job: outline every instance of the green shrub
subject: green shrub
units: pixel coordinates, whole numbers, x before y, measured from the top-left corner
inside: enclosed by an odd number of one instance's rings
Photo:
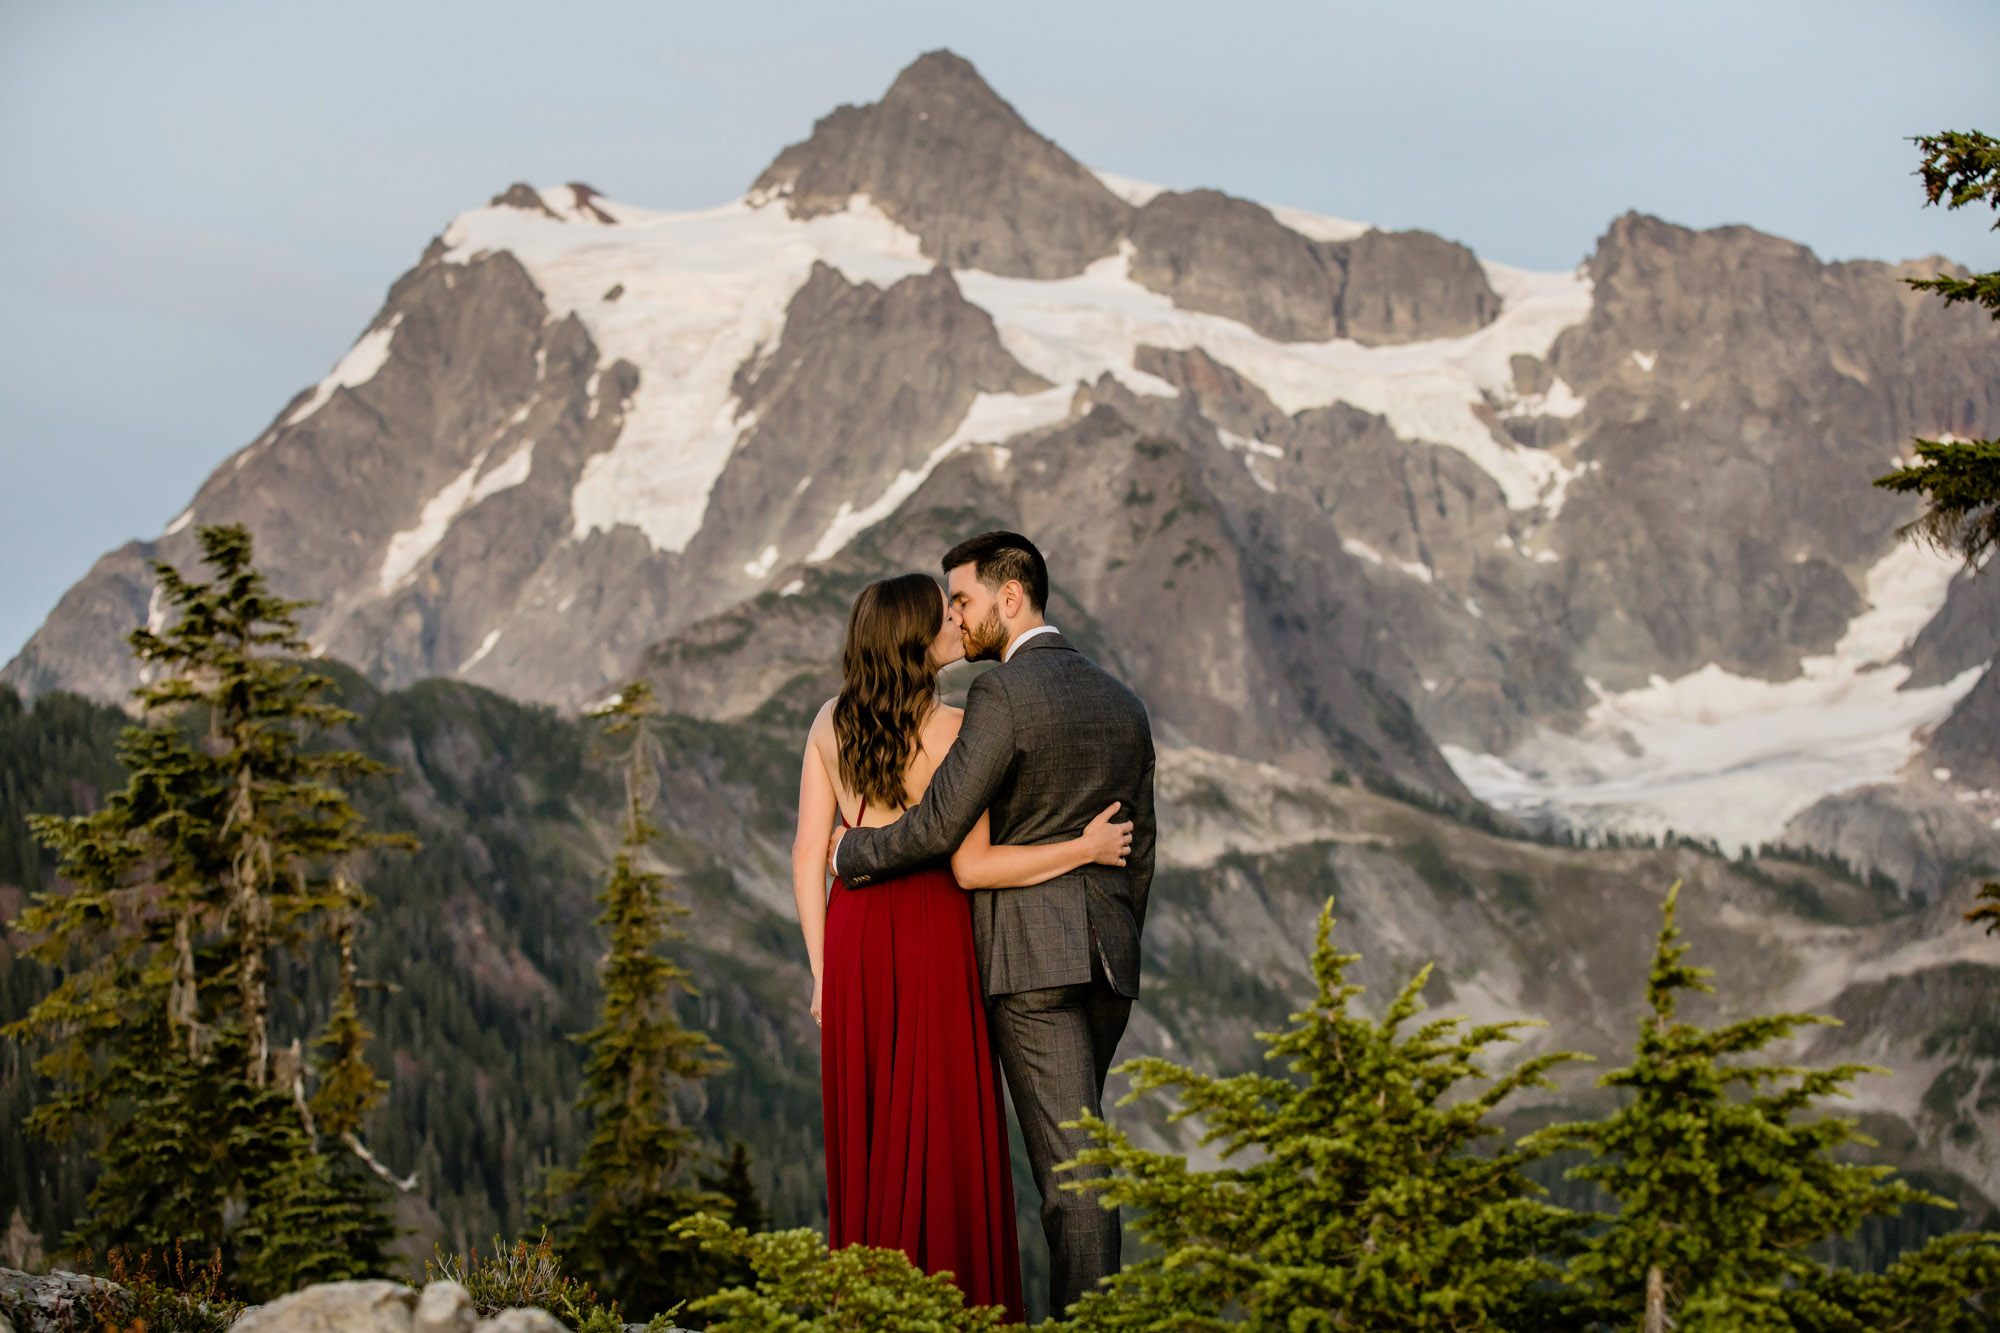
[[[984,1333],[1022,1326],[1008,1324],[1000,1307],[967,1306],[959,1289],[943,1274],[925,1275],[899,1250],[852,1246],[829,1252],[825,1236],[812,1229],[751,1233],[704,1214],[678,1222],[676,1229],[711,1252],[753,1271],[756,1285],[731,1287],[692,1303],[692,1310],[711,1316],[710,1333]]]
[[[466,1255],[446,1255],[439,1250],[425,1265],[425,1281],[450,1280],[465,1287],[478,1314],[483,1320],[511,1307],[542,1308],[579,1333],[618,1333],[624,1325],[618,1305],[602,1301],[591,1287],[564,1273],[556,1247],[546,1231],[536,1242],[518,1241],[510,1246],[495,1236],[492,1250],[484,1255],[475,1247]],[[653,1320],[663,1324],[664,1315]]]

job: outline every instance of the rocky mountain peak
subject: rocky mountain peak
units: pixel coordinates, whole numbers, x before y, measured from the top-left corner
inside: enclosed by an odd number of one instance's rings
[[[920,238],[924,255],[957,269],[972,268],[1009,276],[1043,279],[1075,275],[1093,260],[1112,253],[1133,209],[1079,163],[1032,127],[983,80],[971,63],[947,50],[929,52],[902,71],[880,102],[866,106],[843,105],[816,123],[811,138],[785,148],[752,186],[752,195],[783,196],[793,217],[806,218],[844,210],[854,194],[866,195],[889,217]]]

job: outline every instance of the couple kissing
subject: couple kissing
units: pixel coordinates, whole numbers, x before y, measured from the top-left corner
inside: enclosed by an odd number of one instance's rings
[[[1119,1216],[1092,1196],[1059,1187],[1094,1171],[1055,1172],[1088,1143],[1062,1123],[1100,1110],[1105,1080],[1138,990],[1141,933],[1154,862],[1153,746],[1146,712],[1136,696],[1045,623],[1049,576],[1041,552],[1019,533],[990,532],[961,543],[943,557],[946,588],[917,572],[871,584],[858,595],[849,618],[840,695],[820,709],[804,749],[793,886],[814,980],[812,1010],[821,1027],[830,1244],[898,1247],[926,1272],[949,1271],[972,1304],[1004,1305],[1014,1321],[1024,1318],[1009,1150],[999,1079],[1003,1070],[1030,1158],[1050,1254],[1051,1308],[1058,1312],[1120,1266]],[[1000,663],[974,681],[962,712],[939,700],[938,670],[962,659]]]

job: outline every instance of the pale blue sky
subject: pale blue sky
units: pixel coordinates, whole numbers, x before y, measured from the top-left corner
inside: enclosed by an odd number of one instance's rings
[[[293,391],[320,378],[369,319],[387,287],[452,216],[520,178],[544,185],[582,178],[614,197],[661,208],[712,205],[738,194],[774,154],[840,101],[872,101],[915,54],[945,45],[968,57],[1031,122],[1087,164],[1180,187],[1205,186],[1390,226],[1434,229],[1502,262],[1557,269],[1581,260],[1610,218],[1632,207],[1697,227],[1739,221],[1803,241],[1823,256],[1903,258],[1937,251],[1982,268],[2000,264],[1991,218],[1921,209],[1907,136],[1940,128],[2000,128],[2000,7],[1991,0],[1683,0],[1679,3],[1119,3],[543,3],[346,0],[338,4],[0,0],[0,661],[11,654],[101,551],[160,529],[220,459],[255,435]]]

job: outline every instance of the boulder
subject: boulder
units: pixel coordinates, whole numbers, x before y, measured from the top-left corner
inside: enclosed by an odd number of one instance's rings
[[[66,1325],[90,1327],[98,1321],[85,1316],[78,1318],[84,1304],[92,1298],[109,1298],[122,1306],[131,1300],[125,1289],[103,1279],[59,1270],[48,1274],[35,1275],[9,1268],[0,1268],[0,1333],[55,1333]]]
[[[490,1319],[481,1321],[477,1324],[477,1333],[568,1333],[564,1326],[545,1311],[534,1308],[511,1308],[501,1311]]]
[[[233,1333],[413,1333],[413,1314],[419,1302],[418,1293],[404,1284],[383,1280],[329,1283],[308,1287],[246,1312],[233,1327]]]
[[[413,1333],[471,1333],[478,1322],[477,1312],[469,1292],[465,1287],[455,1281],[437,1281],[427,1285],[418,1298],[412,1322]]]

